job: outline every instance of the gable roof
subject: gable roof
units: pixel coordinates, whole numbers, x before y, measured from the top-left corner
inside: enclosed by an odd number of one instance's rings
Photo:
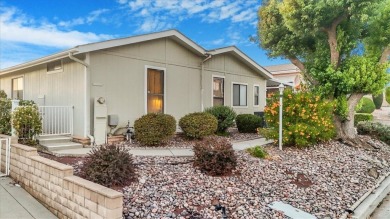
[[[268,70],[271,74],[275,75],[280,74],[287,74],[296,73],[300,73],[300,69],[298,67],[291,63],[287,64],[282,64],[278,65],[264,66],[264,68]]]
[[[206,50],[177,30],[172,29],[164,31],[141,35],[123,38],[115,39],[99,42],[80,45],[70,49],[57,53],[24,63],[1,70],[0,71],[0,75],[8,74],[13,72],[31,67],[67,57],[71,53],[74,55],[100,50],[115,47],[148,41],[163,38],[170,38],[191,51],[201,56],[214,55],[225,53],[231,53],[245,63],[262,76],[267,79],[274,78],[269,72],[254,61],[236,47],[232,46],[210,50]]]

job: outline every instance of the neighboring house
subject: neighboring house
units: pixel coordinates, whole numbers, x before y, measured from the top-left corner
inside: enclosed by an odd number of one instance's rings
[[[96,139],[105,139],[107,124],[107,115],[117,115],[119,119],[119,126],[125,126],[129,120],[132,125],[136,119],[147,113],[156,112],[171,114],[178,120],[187,113],[201,111],[214,105],[221,105],[232,106],[237,113],[251,113],[263,111],[265,104],[266,80],[273,78],[270,73],[234,46],[210,50],[206,50],[176,30],[170,30],[161,32],[77,46],[71,49],[12,67],[0,71],[0,86],[11,98],[28,99],[34,101],[47,111],[42,111],[46,134],[70,134],[85,137],[89,135],[97,135]],[[70,132],[64,122],[71,120],[69,124],[73,127]],[[95,101],[102,96],[101,104]],[[71,108],[71,114],[63,114]]]
[[[280,83],[283,83],[294,88],[294,89],[299,88],[302,82],[302,80],[299,68],[297,67],[293,64],[279,64],[281,65],[264,66],[264,68],[268,70],[273,76],[273,79],[268,81],[267,84],[267,92],[270,93],[277,92],[279,88],[277,88]]]

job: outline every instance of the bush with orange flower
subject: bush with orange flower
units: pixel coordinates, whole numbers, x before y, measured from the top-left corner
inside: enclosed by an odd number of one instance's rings
[[[335,135],[335,130],[333,120],[333,116],[334,104],[321,98],[313,93],[305,92],[294,93],[289,89],[284,92],[283,99],[283,140],[283,145],[288,146],[306,147],[316,143],[332,139]],[[265,108],[265,117],[268,128],[266,129],[259,129],[259,133],[269,139],[273,139],[277,140],[279,136],[279,108],[280,104],[279,99],[279,95],[270,95],[267,101],[267,105]]]

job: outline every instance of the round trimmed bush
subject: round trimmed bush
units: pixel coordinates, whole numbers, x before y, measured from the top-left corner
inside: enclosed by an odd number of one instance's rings
[[[179,125],[183,131],[185,135],[191,138],[196,138],[198,139],[211,135],[216,132],[218,126],[218,122],[216,118],[212,115],[208,113],[200,112],[196,112],[198,113],[191,113],[186,115],[179,120]]]
[[[361,108],[356,112],[359,113],[370,113],[374,112],[375,108],[375,106],[374,102],[370,99],[366,97],[364,97],[359,101],[361,105]]]
[[[236,114],[232,108],[227,106],[214,106],[210,108],[208,108],[204,111],[211,114],[217,119],[218,123],[218,126],[217,133],[222,134],[226,133],[227,129],[232,126],[233,126],[235,118],[236,118]]]
[[[240,133],[256,133],[258,128],[263,126],[262,119],[261,117],[255,115],[249,114],[241,114],[236,116],[236,125]]]
[[[390,87],[387,87],[385,91],[385,95],[386,97],[385,96],[387,103],[389,103],[390,105]]]
[[[364,121],[372,121],[373,119],[373,115],[368,113],[355,113],[354,120],[354,125],[356,126],[359,122]]]
[[[212,137],[208,137],[201,141],[196,143],[193,149],[194,153],[194,160],[193,165],[197,168],[209,175],[216,176],[224,175],[229,174],[236,168],[237,164],[237,158],[231,143],[224,138],[219,138],[214,136]]]
[[[88,180],[92,181],[101,185],[110,187],[115,186],[123,186],[127,185],[131,182],[135,181],[137,178],[134,165],[132,156],[129,152],[129,150],[124,147],[111,145],[105,145],[98,147],[94,147],[90,153],[88,154],[81,170],[81,175]]]
[[[377,95],[372,95],[373,101],[375,105],[376,109],[380,109],[382,105],[384,96],[383,93],[381,93]]]
[[[33,138],[42,132],[42,123],[38,108],[36,105],[30,105],[26,106],[18,106],[12,114],[12,124],[15,130],[15,132],[19,139],[19,143],[30,145],[36,145],[37,141]]]
[[[148,145],[157,145],[163,143],[174,135],[176,130],[176,121],[174,117],[170,115],[166,114],[154,113],[149,114],[145,115],[135,121],[134,125],[135,133],[135,137],[141,144]]]

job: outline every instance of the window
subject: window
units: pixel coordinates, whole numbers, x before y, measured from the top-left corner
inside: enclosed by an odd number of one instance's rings
[[[53,62],[47,63],[47,72],[54,73],[54,72],[58,72],[62,71],[62,60],[57,60],[59,61],[55,61]]]
[[[216,77],[214,77],[213,80],[213,106],[224,105],[224,78]]]
[[[12,79],[12,99],[17,99],[22,100],[23,98],[23,77],[18,77],[20,78],[16,78]]]
[[[164,70],[161,70],[148,68],[147,71],[147,113],[164,113]]]
[[[247,85],[243,84],[233,84],[233,106],[247,106]]]
[[[259,106],[259,89],[260,89],[258,85],[254,85],[254,106]]]

